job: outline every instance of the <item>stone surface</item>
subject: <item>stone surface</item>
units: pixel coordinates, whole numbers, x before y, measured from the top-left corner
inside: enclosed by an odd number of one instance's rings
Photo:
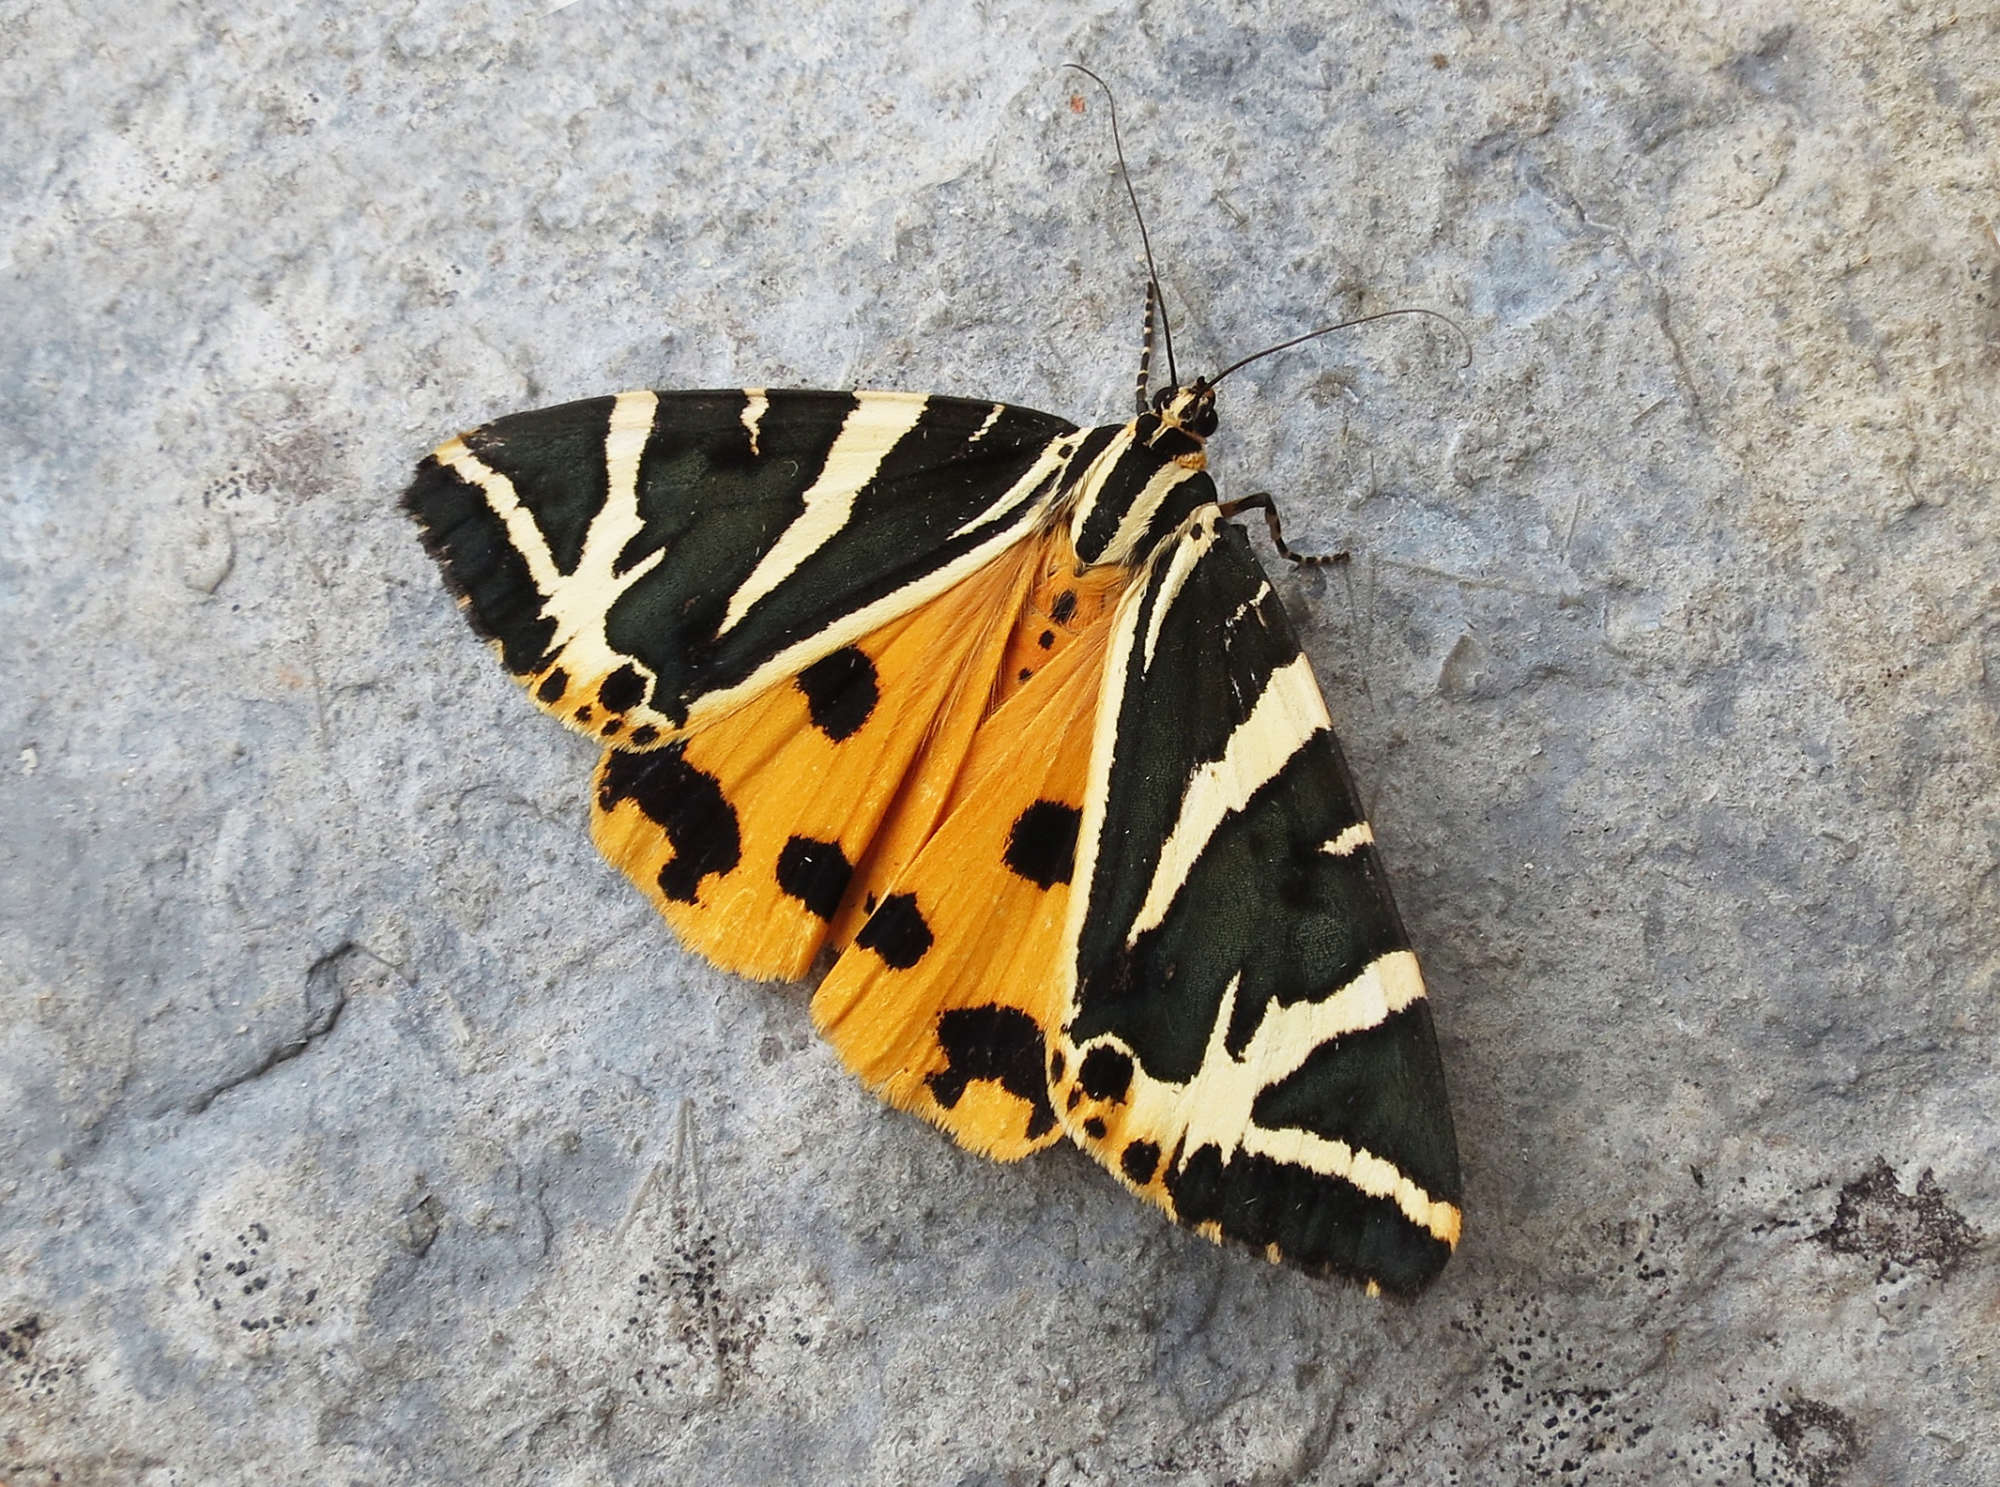
[[[2000,908],[2000,458],[2000,24],[1985,6],[1830,4],[1326,6],[517,5],[138,9],[5,5],[0,482],[0,1477],[11,1483],[635,1482],[1984,1484],[2000,1480],[1995,1050]],[[585,839],[586,747],[531,712],[462,627],[393,501],[413,460],[445,434],[510,410],[633,385],[862,384],[998,396],[1097,420],[1125,407],[1141,282],[1099,101],[1057,65],[1077,57],[1115,81],[1186,368],[1204,369],[1338,315],[1409,305],[1451,314],[1474,345],[1404,319],[1273,358],[1231,380],[1215,452],[1225,492],[1278,492],[1295,546],[1352,548],[1350,570],[1279,579],[1310,641],[1431,973],[1469,1179],[1467,1240],[1440,1285],[1414,1306],[1383,1305],[1174,1232],[1072,1152],[996,1169],[871,1100],[812,1037],[801,993],[726,978],[683,953]]]

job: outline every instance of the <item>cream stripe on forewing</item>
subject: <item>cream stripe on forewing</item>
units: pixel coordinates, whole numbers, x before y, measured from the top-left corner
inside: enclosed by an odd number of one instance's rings
[[[606,499],[589,526],[576,568],[576,578],[589,582],[611,584],[620,592],[628,580],[611,576],[619,556],[644,527],[638,508],[637,486],[640,464],[653,427],[657,409],[657,394],[645,390],[622,393],[614,401],[605,437]],[[606,595],[604,607],[608,608],[611,595]]]
[[[993,403],[987,416],[967,441],[967,447],[977,444],[995,425],[1006,411],[1006,404]]]
[[[434,451],[434,458],[481,491],[489,508],[504,524],[510,544],[526,562],[531,580],[545,598],[553,592],[560,578],[548,544],[533,516],[520,501],[511,480],[479,459],[460,437],[454,437]]]
[[[853,611],[772,656],[738,684],[704,693],[691,705],[680,731],[687,731],[720,718],[776,684],[794,677],[809,665],[939,595],[1023,540],[1048,502],[1028,500],[1041,478],[1037,468],[1029,470],[997,507],[1019,506],[1013,522],[999,527],[982,542],[873,603]]]
[[[1127,507],[1114,534],[1097,560],[1101,562],[1122,562],[1128,560],[1162,505],[1173,490],[1186,481],[1197,477],[1203,472],[1168,462],[1156,472]]]
[[[744,388],[745,405],[739,417],[748,435],[750,453],[754,458],[761,455],[759,443],[761,421],[769,406],[766,390],[762,388]]]
[[[1123,455],[1134,443],[1134,425],[1127,424],[1120,427],[1082,470],[1065,483],[1070,502],[1069,520],[1072,545],[1082,551],[1085,529],[1102,496],[1104,488]],[[1099,554],[1095,561],[1107,561],[1105,555]],[[1074,454],[1078,445],[1073,445],[1070,452]],[[1095,431],[1079,431],[1086,435]]]
[[[1241,983],[1240,974],[1230,980],[1215,1018],[1200,1068],[1186,1084],[1166,1083],[1142,1076],[1134,1081],[1125,1117],[1126,1129],[1181,1133],[1180,1147],[1187,1152],[1213,1145],[1225,1164],[1240,1150],[1298,1164],[1310,1171],[1349,1182],[1371,1195],[1393,1199],[1408,1218],[1447,1243],[1456,1243],[1459,1212],[1451,1205],[1434,1200],[1390,1162],[1347,1143],[1302,1130],[1261,1128],[1251,1118],[1258,1096],[1295,1073],[1317,1049],[1332,1039],[1373,1028],[1426,995],[1414,953],[1400,949],[1379,957],[1325,1000],[1270,1004],[1239,1058],[1231,1054],[1226,1041]]]
[[[963,523],[951,535],[951,540],[958,540],[993,522],[1027,501],[1035,492],[1067,459],[1074,446],[1074,435],[1054,440],[1046,445],[1022,477],[980,512]],[[1004,405],[996,405],[995,416],[1004,409]]]
[[[1174,826],[1162,846],[1146,897],[1128,932],[1127,944],[1135,944],[1140,935],[1159,925],[1215,831],[1229,815],[1243,809],[1258,789],[1275,776],[1312,737],[1332,726],[1306,656],[1302,652],[1273,672],[1247,717],[1227,739],[1221,757],[1197,767],[1188,778]]]
[[[1237,607],[1224,622],[1224,630],[1233,630],[1243,619],[1246,615],[1256,610],[1272,592],[1268,581],[1261,583],[1256,593]]]
[[[1160,579],[1143,649],[1144,669],[1150,672],[1154,659],[1158,640],[1164,621],[1197,562],[1212,546],[1215,534],[1212,511],[1205,509],[1198,516],[1195,524],[1182,540],[1173,544],[1166,571]]]
[[[1368,822],[1362,821],[1349,826],[1332,839],[1322,844],[1319,851],[1332,856],[1346,856],[1373,842],[1372,830]]]
[[[565,664],[573,676],[605,674],[624,660],[613,653],[602,635],[605,616],[621,594],[662,559],[657,550],[623,573],[614,572],[617,560],[644,525],[638,509],[637,484],[640,463],[654,423],[658,399],[653,392],[642,390],[617,395],[608,420],[604,445],[607,483],[605,501],[590,523],[574,570],[546,595],[543,612],[555,621],[555,643],[565,651]]]
[[[1389,1161],[1343,1142],[1293,1128],[1274,1132],[1253,1126],[1246,1134],[1242,1149],[1260,1156],[1301,1166],[1312,1171],[1344,1180],[1368,1195],[1393,1201],[1410,1222],[1455,1249],[1462,1227],[1461,1210],[1446,1201],[1435,1199]]]
[[[1145,600],[1152,587],[1149,576],[1127,586],[1115,612],[1090,744],[1091,751],[1080,816],[1070,892],[1057,967],[1066,1020],[1076,1014],[1077,960],[1083,924],[1092,900],[1099,844],[1103,829],[1120,712]],[[1185,531],[1158,550],[1151,562],[1167,562],[1166,552],[1192,539]]]
[[[819,476],[801,497],[804,509],[775,541],[731,597],[717,636],[728,633],[760,599],[772,592],[806,560],[840,532],[849,521],[857,495],[879,469],[888,453],[917,425],[929,399],[921,394],[872,393],[861,395],[829,449]]]

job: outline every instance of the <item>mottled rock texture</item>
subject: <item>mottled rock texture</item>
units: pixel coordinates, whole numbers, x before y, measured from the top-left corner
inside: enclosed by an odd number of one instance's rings
[[[11,0],[0,17],[0,429],[0,1478],[10,1483],[1438,1483],[1989,1484],[2000,1479],[1996,979],[2000,979],[2000,392],[2000,25],[1990,7],[1876,3],[1190,5],[649,4],[132,7]],[[1277,492],[1296,546],[1351,548],[1352,567],[1280,578],[1326,683],[1432,980],[1468,1172],[1467,1238],[1443,1282],[1414,1306],[1377,1304],[1175,1232],[1072,1152],[993,1168],[858,1090],[811,1034],[800,991],[736,982],[687,956],[584,836],[589,749],[533,713],[458,620],[394,501],[413,461],[446,434],[510,410],[635,385],[876,385],[1003,397],[1095,421],[1125,408],[1142,281],[1100,104],[1057,65],[1075,57],[1113,79],[1187,369],[1202,370],[1334,316],[1409,305],[1450,314],[1474,345],[1404,319],[1270,359],[1230,382],[1214,456],[1225,493]]]

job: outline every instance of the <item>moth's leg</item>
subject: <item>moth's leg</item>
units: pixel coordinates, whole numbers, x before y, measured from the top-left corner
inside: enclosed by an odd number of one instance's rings
[[[1245,512],[1255,510],[1264,514],[1273,545],[1281,556],[1298,566],[1322,566],[1347,564],[1352,556],[1344,550],[1323,554],[1301,554],[1292,550],[1283,539],[1278,510],[1272,496],[1265,491],[1221,504],[1220,509],[1225,517],[1234,517]]]

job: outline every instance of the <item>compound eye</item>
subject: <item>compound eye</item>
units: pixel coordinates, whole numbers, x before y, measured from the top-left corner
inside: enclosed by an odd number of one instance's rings
[[[1156,392],[1152,399],[1152,408],[1157,413],[1163,413],[1179,389],[1172,387],[1163,387]]]
[[[1206,401],[1198,408],[1187,425],[1192,432],[1204,438],[1212,435],[1218,430],[1219,420],[1213,401]]]

